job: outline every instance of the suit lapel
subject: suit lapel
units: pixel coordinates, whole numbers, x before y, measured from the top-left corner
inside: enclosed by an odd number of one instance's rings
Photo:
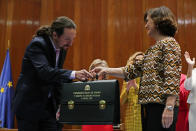
[[[48,45],[48,50],[47,54],[49,55],[49,62],[53,68],[54,67],[56,66],[56,51],[55,53],[54,48],[50,39],[49,38],[48,36],[46,39],[45,37],[45,40]]]
[[[62,49],[61,48],[60,53],[58,61],[58,68],[63,68],[63,65],[66,57],[67,51],[65,51]]]

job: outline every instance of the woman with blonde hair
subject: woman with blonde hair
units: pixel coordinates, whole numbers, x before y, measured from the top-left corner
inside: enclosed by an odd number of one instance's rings
[[[82,131],[113,131],[113,126],[111,125],[83,125],[82,127]],[[108,69],[108,65],[106,61],[104,60],[98,59],[97,59],[93,60],[93,61],[89,67],[89,71],[93,70],[95,67],[107,67]],[[98,78],[95,79],[102,80],[107,80],[108,78],[109,77],[105,74],[101,74],[103,75],[99,75]]]
[[[129,80],[128,82],[124,81],[120,97],[121,103],[121,104],[125,109],[125,116],[124,120],[125,126],[125,131],[142,131],[141,111],[141,106],[142,105],[138,104],[138,98],[139,84],[140,78],[137,78],[133,80]],[[144,55],[144,53],[142,52],[137,52],[135,53],[129,57],[128,62],[127,60],[127,65],[133,64],[135,60],[142,59]]]

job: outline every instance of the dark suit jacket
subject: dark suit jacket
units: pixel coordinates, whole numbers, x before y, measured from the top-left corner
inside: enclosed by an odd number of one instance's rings
[[[51,98],[54,99],[54,90],[59,87],[61,83],[67,82],[70,80],[69,78],[72,71],[62,69],[65,58],[66,52],[63,50],[60,51],[59,59],[57,68],[56,66],[55,68],[56,62],[56,54],[54,50],[53,46],[49,38],[50,37],[35,37],[30,43],[25,52],[22,64],[22,68],[16,88],[16,92],[14,100],[14,108],[16,115],[22,119],[33,120],[38,120],[42,114],[47,102],[49,92],[51,92]]]

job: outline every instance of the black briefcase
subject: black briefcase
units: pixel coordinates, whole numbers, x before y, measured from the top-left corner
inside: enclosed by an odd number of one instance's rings
[[[67,83],[63,84],[63,87],[61,91],[61,100],[60,115],[59,122],[62,123],[78,125],[94,125],[115,124],[119,124],[120,122],[120,108],[119,85],[117,80],[97,80],[99,81],[77,82],[71,83]]]

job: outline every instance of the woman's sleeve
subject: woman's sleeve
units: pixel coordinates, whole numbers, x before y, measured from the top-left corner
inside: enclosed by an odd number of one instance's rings
[[[172,95],[178,96],[179,94],[180,88],[179,90],[180,85],[181,67],[181,53],[180,46],[174,41],[165,41],[161,44],[163,44],[163,66],[164,74],[163,72],[164,77],[163,92],[163,93],[165,96]]]
[[[192,76],[190,77],[185,80],[185,84],[184,85],[186,90],[191,90],[195,87],[196,89],[196,77],[195,79],[196,75],[196,69],[193,69],[192,72]]]
[[[186,79],[184,85],[184,86],[186,90],[192,90],[192,77],[190,77]]]
[[[142,76],[142,72],[143,60],[138,60],[133,63],[133,64],[125,66],[123,69],[123,70],[125,77],[125,81],[132,80],[138,77],[141,77]]]

